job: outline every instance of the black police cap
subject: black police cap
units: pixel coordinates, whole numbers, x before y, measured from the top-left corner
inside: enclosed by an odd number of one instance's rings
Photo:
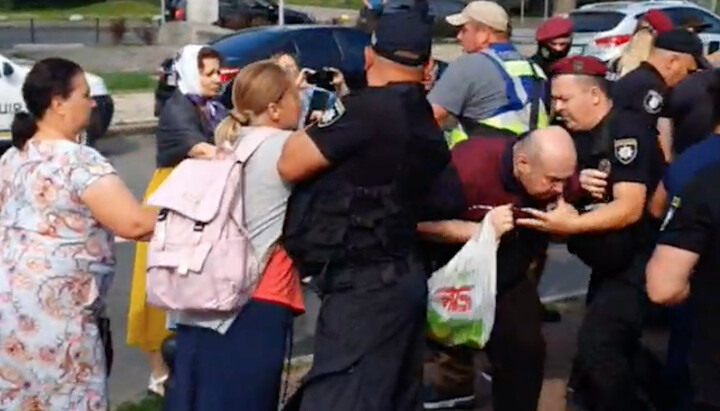
[[[416,10],[402,10],[381,15],[371,39],[372,48],[378,55],[400,64],[408,66],[419,66],[425,63],[430,59],[432,42],[432,28],[422,16]]]
[[[703,44],[697,34],[683,28],[677,28],[658,34],[654,42],[654,47],[660,49],[691,55],[696,61],[699,68],[710,68],[711,66],[705,57],[703,51]]]

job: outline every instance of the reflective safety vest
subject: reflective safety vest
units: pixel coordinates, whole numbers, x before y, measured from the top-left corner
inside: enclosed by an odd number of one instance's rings
[[[494,44],[481,52],[490,58],[500,72],[505,83],[506,95],[509,102],[490,117],[477,121],[481,124],[498,129],[507,130],[515,134],[519,135],[530,130],[532,99],[535,86],[547,86],[547,78],[541,67],[526,59],[522,58],[511,44]],[[538,105],[537,123],[535,128],[543,128],[549,126],[549,120],[543,97],[543,89],[537,91]],[[460,127],[445,133],[450,148],[461,141],[467,139],[467,135]]]

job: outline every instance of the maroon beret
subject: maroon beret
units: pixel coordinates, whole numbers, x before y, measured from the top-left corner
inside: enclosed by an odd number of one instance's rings
[[[658,9],[652,9],[645,13],[645,15],[641,18],[650,25],[658,34],[663,32],[668,31],[673,29],[673,23],[666,14],[662,11]]]
[[[605,77],[607,70],[605,63],[595,57],[587,56],[573,56],[560,59],[551,67],[551,74],[555,75],[572,74]]]
[[[537,30],[535,36],[537,42],[546,42],[558,38],[571,36],[573,31],[572,21],[568,18],[562,17],[553,17],[542,24]]]

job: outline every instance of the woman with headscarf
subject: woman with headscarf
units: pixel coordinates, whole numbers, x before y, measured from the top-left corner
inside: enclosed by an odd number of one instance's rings
[[[148,186],[145,198],[152,194],[168,176],[176,165],[186,158],[211,158],[215,157],[214,128],[227,116],[224,106],[216,100],[221,90],[220,69],[221,57],[214,49],[200,45],[188,45],[181,50],[174,63],[178,78],[178,88],[166,103],[160,116],[156,137],[156,160],[157,168]],[[166,325],[166,316],[163,311],[146,304],[145,276],[147,252],[147,243],[137,243],[132,283],[128,318],[127,343],[139,347],[148,354],[151,367],[151,374],[148,389],[159,395],[164,395],[164,383],[167,379],[167,369],[159,353],[162,342],[170,335]]]

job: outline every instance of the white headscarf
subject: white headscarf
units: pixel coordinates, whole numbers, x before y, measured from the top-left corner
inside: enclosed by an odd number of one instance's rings
[[[194,44],[185,46],[180,50],[175,59],[174,66],[175,70],[178,75],[178,87],[181,93],[185,95],[190,95],[201,96],[200,73],[198,65],[198,56],[200,51],[207,46]]]

